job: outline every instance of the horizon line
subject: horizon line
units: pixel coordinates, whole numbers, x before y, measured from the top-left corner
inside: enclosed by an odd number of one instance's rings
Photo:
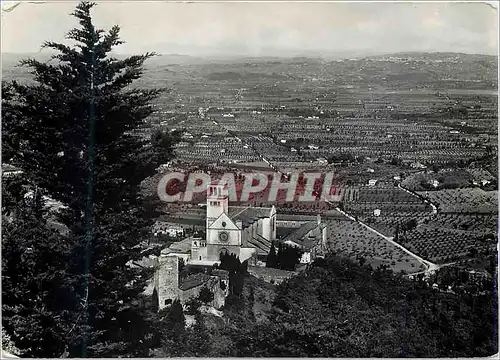
[[[158,56],[176,56],[197,57],[201,58],[206,57],[248,57],[255,58],[264,57],[287,58],[295,58],[299,57],[304,58],[318,58],[332,56],[378,56],[404,54],[446,54],[469,55],[494,56],[498,57],[499,53],[498,50],[496,54],[490,53],[454,51],[424,51],[414,50],[390,52],[379,52],[366,50],[366,55],[359,54],[365,52],[364,50],[355,50],[353,51],[346,51],[332,52],[325,54],[320,52],[316,53],[313,50],[311,55],[298,53],[295,55],[287,55],[265,54],[258,55],[246,54],[240,54],[236,53],[232,54],[228,53],[215,54],[200,54],[198,55],[186,53],[172,53],[149,51],[127,52],[111,52],[112,54],[129,56],[133,55],[142,54],[149,52],[153,52]],[[43,49],[37,52],[20,52],[10,51],[8,52],[0,51],[0,54],[5,55],[26,55],[58,53],[55,51],[46,51]]]

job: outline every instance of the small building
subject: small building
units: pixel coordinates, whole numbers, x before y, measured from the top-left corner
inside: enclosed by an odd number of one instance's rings
[[[316,221],[309,221],[294,230],[283,238],[285,244],[301,248],[303,253],[299,263],[306,264],[311,263],[315,258],[323,256],[326,250],[327,234],[327,226],[321,222],[321,218],[319,214]]]
[[[328,160],[324,158],[318,158],[317,160],[318,164],[322,165],[326,165],[328,164]]]
[[[379,217],[381,215],[381,211],[380,209],[376,209],[373,211],[373,215],[377,217]]]
[[[411,168],[418,169],[425,169],[428,167],[424,165],[419,162],[412,162],[410,165]]]
[[[484,179],[482,180],[481,181],[482,186],[485,186],[491,183],[489,180]]]
[[[154,236],[164,235],[168,235],[172,237],[182,236],[184,234],[184,230],[182,226],[166,223],[168,222],[163,222],[159,221],[161,222],[157,222],[153,225],[152,232]]]
[[[370,179],[368,182],[368,186],[375,186],[378,180],[374,179]]]
[[[173,301],[177,299],[183,304],[191,298],[198,296],[203,287],[207,288],[214,294],[214,298],[210,305],[216,308],[224,306],[226,296],[227,298],[229,287],[229,276],[227,271],[223,270],[214,270],[210,273],[195,273],[181,278],[179,272],[179,257],[174,254],[166,254],[157,258],[156,270],[154,278],[154,288],[153,295],[158,305],[158,309],[160,310],[170,305]]]

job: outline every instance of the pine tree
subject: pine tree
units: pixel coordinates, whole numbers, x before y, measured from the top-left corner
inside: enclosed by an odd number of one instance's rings
[[[285,262],[284,256],[285,257],[284,251],[284,247],[282,243],[280,241],[278,244],[278,248],[276,258],[276,268],[282,269],[283,266]]]
[[[73,293],[74,289],[69,272],[70,247],[59,233],[50,227],[44,216],[44,206],[41,191],[29,191],[25,188],[17,189],[18,182],[9,180],[2,183],[3,200],[9,199],[7,207],[2,210],[6,213],[15,213],[15,218],[3,221],[2,238],[2,326],[19,349],[17,354],[23,356],[33,356],[48,357],[59,356],[64,352],[65,344],[75,338],[81,329],[77,327],[76,310]]]
[[[192,356],[199,357],[207,357],[210,350],[210,333],[204,321],[203,317],[199,311],[195,315],[195,324],[190,332],[187,344],[189,344],[187,348],[192,354]]]
[[[214,300],[214,295],[211,290],[204,286],[200,291],[200,292],[197,299],[202,302],[202,303],[207,304]]]
[[[225,253],[227,254],[222,254],[221,258],[220,269],[227,270],[229,273],[229,293],[238,296],[242,293],[244,285],[244,278],[247,271],[248,261],[241,262],[237,256],[234,254]]]
[[[175,299],[172,303],[169,309],[168,308],[168,313],[166,317],[166,323],[167,327],[174,335],[177,334],[185,329],[185,317],[182,305],[178,299]]]
[[[271,246],[270,250],[267,257],[266,263],[266,267],[276,268],[277,266],[277,258],[276,249],[273,242]]]
[[[288,245],[289,244],[278,243],[278,250],[276,258],[276,268],[287,270],[294,270],[296,265],[300,262],[300,259],[302,255],[302,251],[299,247]]]
[[[49,321],[42,327],[32,324],[30,336],[40,342],[28,352],[32,356],[48,356],[44,349],[51,349],[53,356],[61,356],[63,351],[71,356],[148,356],[147,338],[154,329],[147,322],[140,304],[140,296],[151,273],[147,270],[130,267],[127,263],[140,258],[144,236],[149,225],[152,212],[145,202],[148,198],[140,192],[140,184],[148,176],[152,175],[159,164],[167,162],[172,154],[171,144],[175,140],[168,135],[156,132],[149,140],[135,134],[133,130],[141,127],[152,112],[151,102],[160,94],[161,89],[146,90],[130,87],[142,75],[144,62],[154,54],[139,55],[120,60],[110,56],[110,51],[122,42],[119,38],[119,27],[115,26],[108,32],[95,28],[90,15],[95,3],[81,2],[72,15],[79,21],[80,27],[69,31],[67,38],[78,43],[74,47],[47,41],[43,46],[57,52],[50,62],[40,62],[34,59],[23,60],[22,64],[31,70],[36,84],[13,83],[4,85],[8,96],[2,98],[2,108],[6,107],[7,120],[2,130],[9,135],[7,154],[10,162],[23,170],[26,181],[67,208],[54,215],[56,220],[67,227],[68,235],[62,238],[60,233],[51,238],[42,227],[27,228],[29,223],[25,218],[17,220],[17,233],[7,233],[6,241],[21,242],[23,236],[37,237],[43,243],[51,241],[69,260],[64,264],[54,263],[52,270],[61,276],[61,289],[73,289],[63,306],[64,316],[73,319],[66,324],[73,326],[74,339],[56,335],[70,330]],[[40,301],[42,309],[46,310],[56,306],[58,289],[50,288],[46,290],[32,288],[26,292],[26,303]],[[36,282],[36,276],[47,272],[45,265],[33,259],[26,283]],[[3,289],[3,311],[15,308],[18,297],[5,293],[20,285],[14,283],[10,289]],[[7,246],[2,242],[3,259],[16,259],[19,243]],[[5,327],[16,328],[15,314],[7,312]],[[41,232],[37,235],[23,234],[20,230]],[[18,335],[11,335],[18,344]]]

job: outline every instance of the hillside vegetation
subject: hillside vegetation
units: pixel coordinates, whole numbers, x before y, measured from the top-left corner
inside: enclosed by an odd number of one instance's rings
[[[229,300],[224,313],[224,319],[205,317],[212,336],[210,354],[216,356],[275,357],[301,356],[322,357],[450,357],[488,356],[497,352],[497,336],[495,328],[493,284],[487,282],[482,285],[473,285],[465,291],[452,293],[432,288],[420,279],[413,281],[394,274],[384,268],[374,270],[368,266],[362,267],[349,260],[330,255],[325,260],[317,261],[306,271],[277,287],[275,291],[267,285],[256,279],[248,280],[242,301]]]

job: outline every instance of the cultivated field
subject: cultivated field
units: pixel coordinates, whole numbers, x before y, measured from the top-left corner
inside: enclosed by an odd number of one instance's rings
[[[457,260],[478,251],[494,250],[496,245],[496,241],[495,237],[469,231],[457,230],[442,227],[438,227],[427,225],[422,225],[411,231],[404,236],[400,237],[399,242],[410,250],[428,260],[438,263],[443,263]]]
[[[428,223],[437,227],[443,227],[451,229],[467,231],[471,231],[476,233],[489,234],[495,235],[497,232],[497,226],[498,218],[497,214],[485,214],[475,213],[471,214],[457,213],[440,213],[433,217]]]
[[[388,265],[395,271],[415,272],[423,269],[420,263],[400,249],[385,240],[356,222],[348,219],[335,220],[327,220],[328,230],[328,241],[330,249],[341,255],[347,256],[354,259],[361,257],[365,258],[367,263],[375,267],[381,264]]]
[[[412,220],[418,222],[426,218],[431,214],[432,210],[431,206],[425,203],[416,196],[396,187],[389,188],[367,187],[357,188],[347,188],[344,192],[344,209],[350,214],[356,217],[387,236],[394,236],[398,228],[404,228],[405,224]],[[379,215],[375,214],[380,211]]]
[[[402,186],[410,190],[417,191],[461,188],[474,187],[474,182],[478,185],[483,185],[482,181],[491,182],[496,179],[487,171],[480,168],[471,168],[469,169],[445,169],[438,172],[420,172],[408,175],[404,179],[401,183]],[[436,186],[432,185],[434,181],[437,181]]]
[[[440,212],[475,213],[481,213],[485,214],[492,213],[497,213],[498,209],[498,191],[487,191],[477,188],[471,188],[469,189],[451,189],[436,191],[420,192],[418,193],[428,199],[439,207]]]

